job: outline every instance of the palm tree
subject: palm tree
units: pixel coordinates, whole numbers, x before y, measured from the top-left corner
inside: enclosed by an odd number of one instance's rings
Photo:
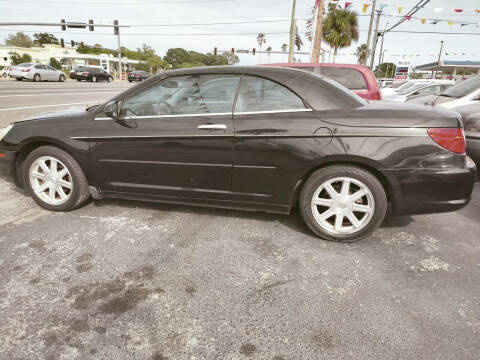
[[[270,57],[271,55],[272,48],[270,45],[269,48],[268,46],[266,50],[267,52],[268,58],[268,62],[271,63]]]
[[[288,48],[288,45],[285,43],[284,43],[281,48],[283,52],[286,52]]]
[[[361,65],[365,65],[367,57],[367,45],[365,44],[363,44],[358,47],[357,48],[355,54],[356,55],[358,59],[358,63]]]
[[[259,64],[261,61],[261,59],[262,45],[266,43],[265,34],[263,33],[259,33],[257,36],[257,42],[259,46],[260,50],[259,51]]]
[[[322,30],[323,34],[323,39],[334,48],[334,57],[333,62],[335,62],[338,49],[351,46],[352,41],[358,41],[359,35],[357,14],[346,9],[339,9],[335,3],[329,3],[329,11],[324,21]]]

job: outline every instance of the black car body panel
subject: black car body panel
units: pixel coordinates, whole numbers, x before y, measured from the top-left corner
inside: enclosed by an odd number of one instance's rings
[[[77,160],[87,177],[88,183],[104,196],[269,211],[287,213],[295,206],[298,193],[304,182],[313,171],[329,164],[352,164],[369,170],[382,182],[395,212],[402,214],[456,210],[469,202],[475,178],[475,167],[467,167],[465,155],[453,153],[436,144],[427,134],[428,128],[461,127],[458,112],[401,104],[369,104],[342,88],[313,74],[291,69],[268,67],[236,67],[189,68],[166,72],[146,80],[112,99],[120,104],[165,79],[175,76],[207,74],[223,74],[258,77],[280,84],[299,96],[307,106],[304,110],[241,112],[212,114],[147,116],[114,120],[103,113],[103,106],[61,115],[45,116],[17,123],[0,143],[0,152],[9,150],[10,167],[21,173],[21,164],[28,150],[40,144],[53,144],[67,151]],[[198,126],[224,124],[223,130],[201,130]]]

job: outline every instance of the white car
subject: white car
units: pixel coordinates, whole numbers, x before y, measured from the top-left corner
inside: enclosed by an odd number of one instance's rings
[[[436,106],[451,109],[462,106],[480,104],[480,75],[476,75],[453,86],[443,92],[437,96],[431,95],[427,95],[413,99],[408,102],[417,103],[425,105]]]
[[[427,83],[433,81],[429,79],[417,79],[415,80],[408,80],[392,84],[390,87],[383,88],[379,91],[381,91],[382,99],[384,96],[388,96],[397,92],[404,89],[415,86],[415,84],[422,83]]]
[[[409,86],[402,89],[401,88],[393,94],[382,96],[382,100],[401,102],[405,102],[408,98],[413,97],[430,94],[440,94],[449,87],[454,86],[454,81],[434,81],[436,82],[422,83],[414,83],[413,86]]]
[[[36,81],[57,81],[61,82],[65,81],[66,77],[63,71],[57,70],[47,65],[36,63],[23,63],[12,67],[9,76],[15,78],[20,81],[26,79]]]
[[[0,77],[2,77],[6,78],[10,75],[9,74],[11,67],[7,66],[8,67],[4,67],[1,71],[0,69]]]

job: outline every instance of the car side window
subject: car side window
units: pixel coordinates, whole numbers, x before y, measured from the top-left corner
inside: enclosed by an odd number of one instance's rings
[[[366,81],[361,72],[355,69],[349,68],[340,67],[324,66],[316,67],[314,72],[319,75],[327,77],[338,82],[347,88],[351,90],[367,90],[367,85]]]
[[[37,65],[33,68],[38,69],[43,69],[43,66],[41,65]]]
[[[302,99],[286,87],[272,81],[262,78],[254,76],[244,76],[241,83],[237,100],[235,111],[236,113],[247,112],[275,111],[290,110],[300,110],[307,109]]]
[[[240,78],[240,75],[232,75],[224,74],[220,75],[202,74],[192,75],[171,77],[163,80],[159,83],[129,98],[123,102],[120,114],[121,117],[142,116],[185,115],[205,114],[214,113],[232,113],[234,99]]]

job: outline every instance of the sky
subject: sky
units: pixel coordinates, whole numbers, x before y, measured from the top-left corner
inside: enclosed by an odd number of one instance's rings
[[[273,50],[280,51],[282,44],[288,43],[291,13],[293,0],[83,0],[0,0],[0,22],[59,22],[61,18],[70,21],[87,22],[91,18],[96,23],[111,24],[114,18],[122,25],[132,25],[121,29],[121,45],[134,49],[145,43],[153,47],[159,55],[164,55],[169,48],[178,47],[203,52],[212,52],[214,47],[222,50],[259,48],[255,35],[261,32],[266,34],[266,43],[263,47],[271,46]],[[412,31],[413,33],[388,33],[385,37],[385,61],[397,62],[407,60],[416,65],[437,61],[441,40],[445,41],[443,60],[465,60],[480,61],[480,28],[475,25],[462,26],[458,24],[449,25],[446,21],[433,25],[429,19],[423,25],[419,19],[412,19],[396,27],[396,31]],[[9,33],[21,30],[32,36],[34,32],[50,32],[67,43],[71,40],[93,44],[98,43],[107,48],[117,48],[117,40],[111,28],[95,28],[94,33],[85,29],[70,29],[62,32],[60,28],[31,26],[0,26],[0,42],[3,43]],[[480,9],[480,0],[431,0],[415,17],[480,24],[480,14],[472,10],[456,13],[451,8]],[[349,48],[342,49],[337,59],[337,63],[357,63],[356,57],[351,55],[360,44],[366,43],[370,11],[362,13],[360,7],[371,0],[349,0],[359,16],[360,40]],[[378,0],[378,4],[392,5],[385,7],[379,28],[384,29],[387,24],[392,25],[401,19],[397,16],[393,18],[392,13],[398,14],[398,6],[403,6],[402,15],[417,4],[420,0]],[[312,44],[305,38],[306,20],[310,17],[315,0],[297,0],[296,15],[298,26],[304,45],[301,51],[309,52]],[[286,62],[286,55],[280,54],[263,55],[240,54],[240,64],[247,65],[269,62]],[[421,34],[417,32],[445,32],[454,34]],[[308,62],[309,55],[297,55],[301,61]],[[205,25],[211,23],[230,23],[238,24],[227,24]],[[440,12],[434,12],[438,8],[445,8]],[[467,35],[458,33],[473,33],[477,35]],[[346,1],[340,0],[340,4],[344,6]],[[329,47],[323,42],[322,47]]]

